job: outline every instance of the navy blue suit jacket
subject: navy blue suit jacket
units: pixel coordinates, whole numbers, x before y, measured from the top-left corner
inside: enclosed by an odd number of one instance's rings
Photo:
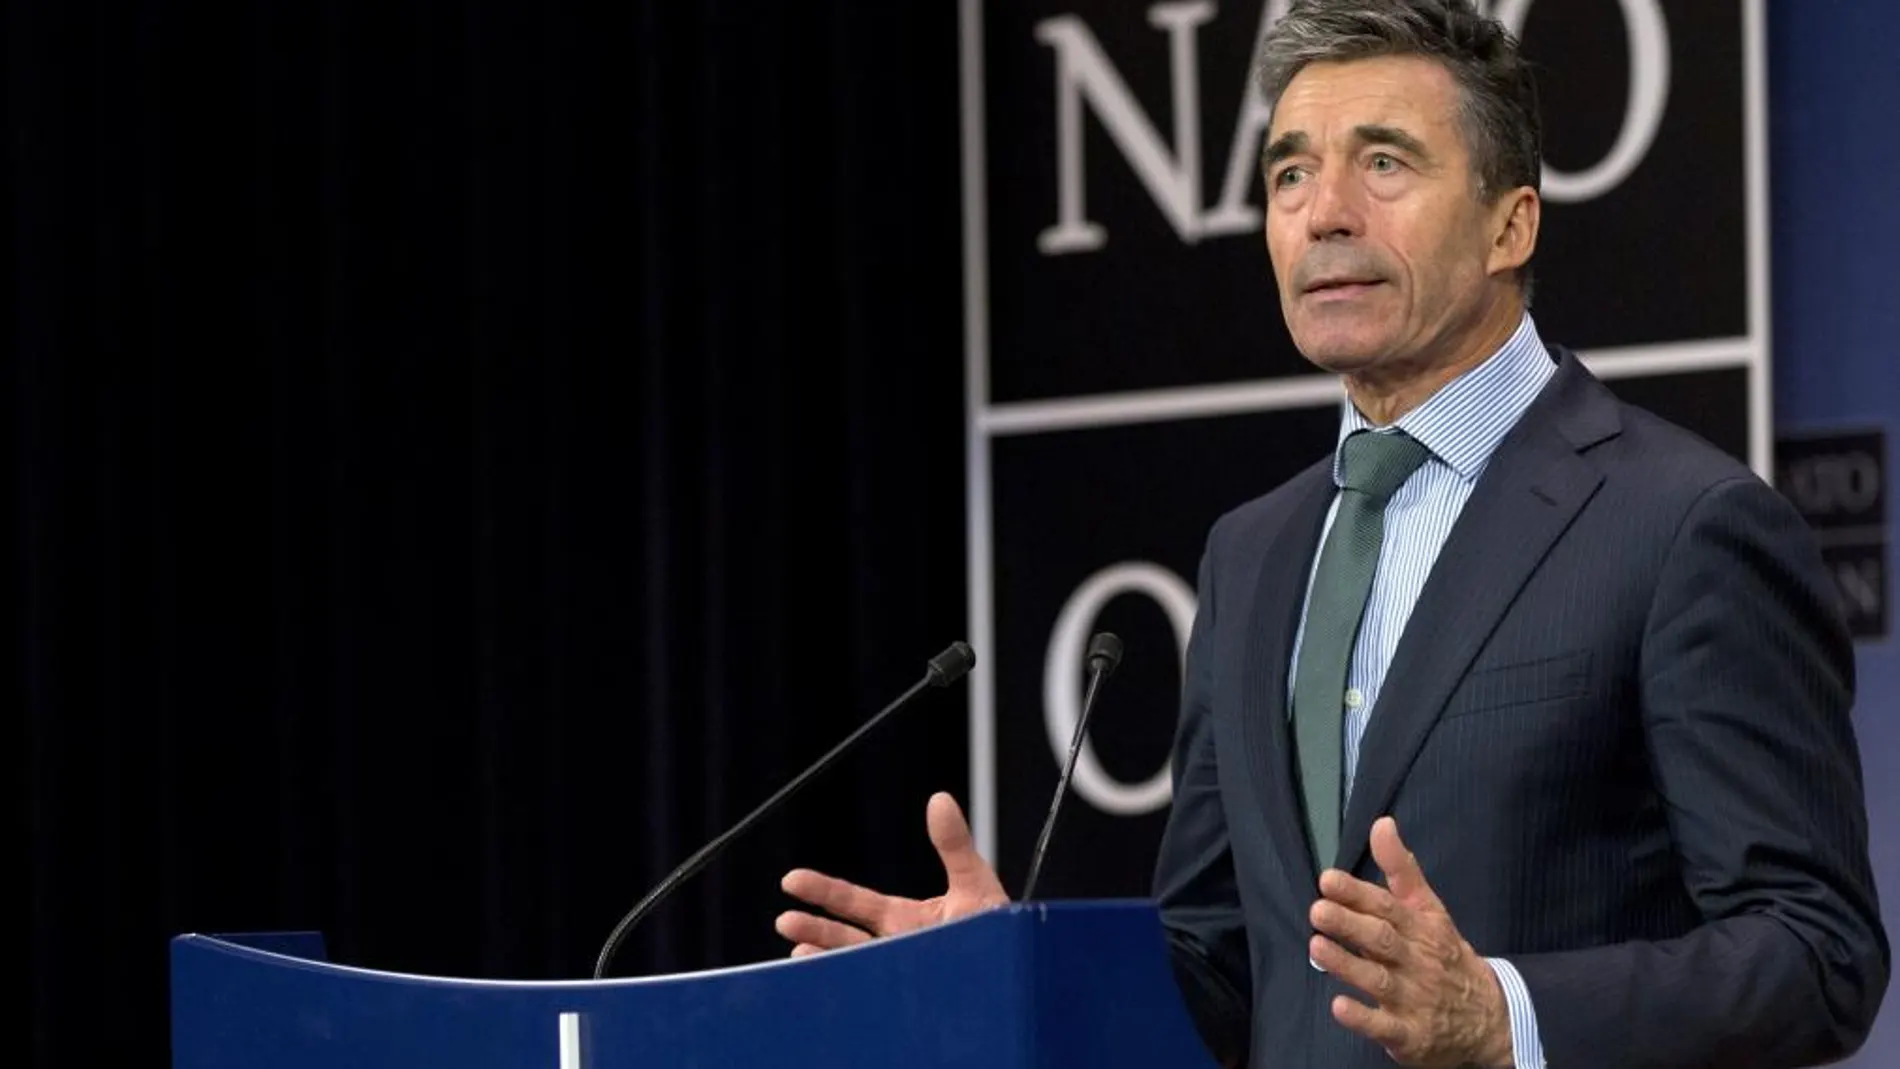
[[[1379,881],[1367,844],[1374,818],[1391,813],[1462,933],[1481,955],[1509,957],[1526,980],[1551,1067],[1793,1067],[1842,1056],[1863,1041],[1886,986],[1891,959],[1869,870],[1861,770],[1851,723],[1853,656],[1813,539],[1788,503],[1742,464],[1679,428],[1619,401],[1569,353],[1558,350],[1559,371],[1495,453],[1460,516],[1408,621],[1367,730],[1333,865]],[[1330,998],[1349,988],[1308,965],[1309,917],[1320,869],[1305,842],[1286,703],[1291,645],[1332,487],[1330,458],[1216,522],[1205,546],[1174,761],[1174,797],[1154,880],[1185,998],[1221,1061],[1275,1069],[1391,1066],[1385,1052],[1332,1020]]]

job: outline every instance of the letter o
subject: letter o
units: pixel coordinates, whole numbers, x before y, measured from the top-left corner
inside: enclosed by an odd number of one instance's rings
[[[1093,624],[1103,606],[1115,597],[1130,593],[1145,594],[1165,609],[1177,640],[1179,658],[1184,669],[1187,645],[1197,607],[1196,592],[1174,572],[1151,562],[1122,562],[1100,570],[1083,582],[1065,603],[1051,632],[1044,672],[1044,718],[1048,736],[1059,770],[1066,759],[1081,713],[1083,665]],[[1078,752],[1071,784],[1076,793],[1100,810],[1125,817],[1160,810],[1171,801],[1171,774],[1167,764],[1148,781],[1131,785],[1115,780],[1102,766],[1086,737]]]
[[[1604,195],[1621,183],[1643,161],[1659,129],[1667,101],[1670,72],[1668,28],[1657,0],[1619,0],[1627,32],[1630,78],[1624,116],[1617,138],[1607,155],[1590,169],[1577,173],[1564,173],[1543,164],[1542,187],[1544,196],[1554,202],[1580,202]],[[1497,0],[1493,15],[1519,38],[1532,0]]]
[[[1880,463],[1869,453],[1857,451],[1839,457],[1840,502],[1848,512],[1856,514],[1868,512],[1877,504],[1882,491]]]

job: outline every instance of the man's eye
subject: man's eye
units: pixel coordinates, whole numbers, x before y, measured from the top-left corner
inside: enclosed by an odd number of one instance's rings
[[[1391,173],[1397,171],[1400,165],[1397,160],[1388,154],[1378,153],[1371,158],[1371,167],[1377,173]]]
[[[1288,167],[1278,172],[1275,176],[1274,185],[1278,188],[1289,188],[1298,184],[1304,177],[1304,170],[1298,167]]]

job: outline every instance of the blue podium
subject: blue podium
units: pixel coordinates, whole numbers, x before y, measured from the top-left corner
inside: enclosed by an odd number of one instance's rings
[[[173,1069],[415,1069],[419,1067],[593,1069],[790,1066],[1006,1069],[1208,1067],[1214,1064],[1194,1031],[1171,971],[1164,937],[1153,905],[1134,900],[1014,905],[923,931],[816,956],[676,975],[569,981],[472,980],[377,971],[326,962],[319,936],[307,933],[234,936],[180,935],[171,944]]]

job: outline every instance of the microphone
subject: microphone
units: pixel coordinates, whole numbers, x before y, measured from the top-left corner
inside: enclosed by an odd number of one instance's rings
[[[946,687],[962,678],[975,665],[975,654],[966,642],[956,641],[929,661],[924,676],[897,698],[733,826],[703,847],[672,871],[628,912],[614,928],[599,954],[593,976],[596,980],[604,978],[609,961],[627,932],[678,886],[701,869],[731,842],[834,762],[873,728],[928,687]]]
[[[1087,723],[1101,685],[1114,671],[1122,658],[1123,644],[1114,633],[1102,632],[1092,637],[1086,656],[1089,678],[1077,724],[1071,742],[1066,761],[1035,847],[1021,898],[1025,902],[1031,898],[1062,801],[1066,797],[1081,745],[1085,737]]]

